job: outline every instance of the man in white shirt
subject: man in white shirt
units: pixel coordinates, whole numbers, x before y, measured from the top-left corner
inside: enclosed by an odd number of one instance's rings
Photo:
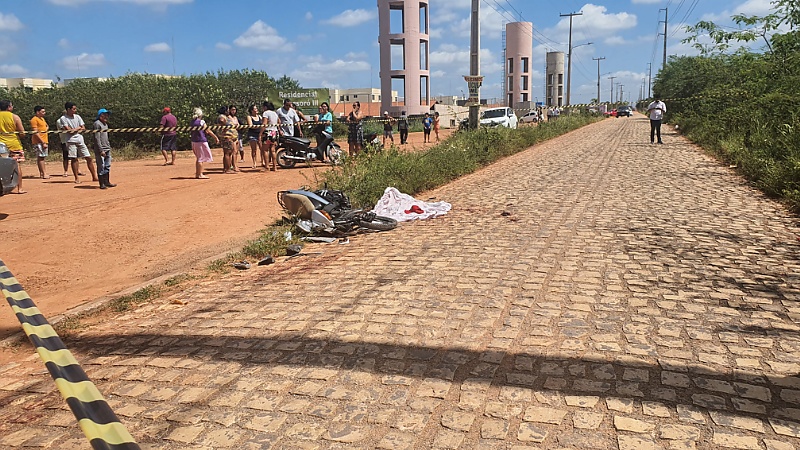
[[[281,124],[280,127],[283,135],[288,136],[294,136],[295,123],[296,124],[300,122],[300,118],[297,113],[292,107],[292,102],[288,99],[284,99],[283,106],[276,111]]]
[[[68,155],[76,183],[80,183],[78,167],[78,158],[84,158],[94,181],[99,181],[93,160],[85,143],[82,133],[86,128],[83,120],[77,113],[77,108],[73,102],[67,102],[65,105],[65,113],[57,122],[59,129],[66,132],[67,139],[66,143]]]
[[[654,143],[654,139],[657,135],[657,139],[658,144],[663,144],[661,136],[661,124],[663,116],[666,111],[666,105],[661,101],[659,96],[655,96],[653,101],[648,106],[647,112],[649,116],[651,125],[650,138],[651,145]]]

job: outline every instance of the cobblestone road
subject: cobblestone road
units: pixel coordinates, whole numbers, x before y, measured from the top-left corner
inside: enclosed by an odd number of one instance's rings
[[[376,448],[387,449],[663,449],[720,448],[783,450],[800,448],[800,240],[791,216],[681,138],[667,133],[664,146],[647,144],[648,122],[639,115],[630,119],[606,120],[536,147],[429,194],[454,205],[448,217],[403,226],[392,232],[358,236],[348,245],[317,245],[306,250],[324,253],[237,273],[193,287],[175,296],[189,304],[175,305],[168,299],[137,310],[112,323],[86,331],[67,343],[144,449]],[[0,376],[0,448],[87,448],[75,423],[45,372],[25,373],[9,365]]]

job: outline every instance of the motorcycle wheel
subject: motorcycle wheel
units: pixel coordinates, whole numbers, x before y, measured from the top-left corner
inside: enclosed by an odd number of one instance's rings
[[[287,158],[287,149],[280,149],[276,155],[277,165],[283,168],[292,168],[296,165],[296,160],[291,159]]]
[[[371,221],[365,221],[361,220],[358,222],[359,226],[365,228],[380,231],[388,231],[396,228],[398,224],[396,220],[391,218],[380,216],[375,216]]]
[[[341,161],[343,152],[340,146],[336,144],[333,144],[328,147],[327,151],[327,155],[328,161],[333,165],[338,165]]]

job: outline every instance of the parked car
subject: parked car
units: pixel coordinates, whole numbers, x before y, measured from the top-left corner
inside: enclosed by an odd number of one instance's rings
[[[494,108],[485,109],[480,120],[481,126],[491,127],[496,126],[501,126],[509,128],[516,129],[518,122],[518,118],[512,109],[507,107],[498,107]]]
[[[606,111],[602,114],[607,117],[617,117],[617,110],[615,109],[611,109],[613,110]]]
[[[616,117],[626,116],[627,117],[631,117],[633,109],[629,106],[621,106],[617,108],[616,113]]]
[[[539,116],[537,111],[530,111],[521,117],[520,120],[523,123],[535,123],[539,121]]]

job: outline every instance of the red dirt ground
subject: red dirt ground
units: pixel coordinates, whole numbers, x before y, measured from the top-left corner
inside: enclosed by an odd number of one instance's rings
[[[26,162],[23,167],[25,195],[8,195],[0,199],[0,229],[3,233],[0,256],[46,317],[51,318],[77,306],[142,283],[162,275],[189,269],[208,258],[240,248],[246,241],[256,237],[258,230],[282,216],[275,196],[277,191],[312,183],[315,170],[325,170],[327,166],[317,163],[312,170],[304,166],[275,172],[247,169],[237,174],[221,174],[221,151],[214,151],[214,162],[207,165],[208,180],[194,179],[194,158],[191,152],[181,151],[175,166],[162,166],[163,160],[158,152],[150,159],[112,163],[111,180],[119,186],[102,192],[88,175],[82,178],[83,183],[75,185],[71,176],[63,179],[61,162],[48,162],[47,169],[51,179],[27,178],[39,175],[34,163]],[[22,329],[9,307],[0,306],[0,340]],[[409,138],[409,149],[422,148],[422,133],[413,133]],[[89,174],[83,163],[80,170]],[[443,138],[449,130],[442,130]]]

